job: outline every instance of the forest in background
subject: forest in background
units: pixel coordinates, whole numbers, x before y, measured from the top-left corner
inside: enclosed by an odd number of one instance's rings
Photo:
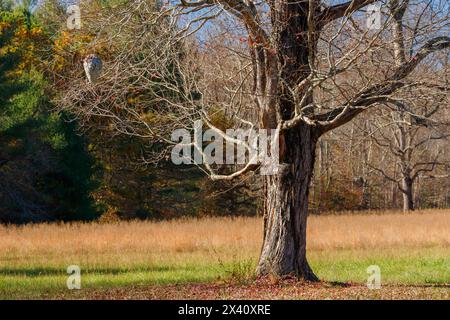
[[[79,119],[69,110],[60,110],[55,104],[61,93],[76,82],[71,83],[70,76],[82,69],[82,58],[93,49],[89,44],[93,37],[91,29],[66,30],[66,5],[56,0],[48,0],[38,4],[26,1],[19,4],[0,0],[0,222],[17,223],[64,220],[173,218],[184,216],[230,216],[259,214],[261,205],[258,201],[258,194],[262,192],[260,177],[256,175],[241,181],[213,181],[195,166],[176,166],[165,157],[149,164],[144,156],[160,146],[148,142],[145,138],[122,135],[101,118]],[[328,211],[405,208],[405,201],[413,204],[407,208],[450,208],[450,162],[449,133],[441,130],[438,140],[431,124],[433,117],[450,119],[445,110],[429,114],[436,104],[448,105],[448,97],[431,99],[425,94],[416,98],[424,112],[421,118],[383,108],[367,112],[354,122],[324,136],[319,143],[316,154],[317,160],[310,196],[310,212],[318,214]],[[209,50],[199,50],[195,53],[205,60],[220,61],[226,66],[232,65],[220,46],[211,46]],[[92,18],[98,10],[114,8],[114,1],[92,1],[82,14]],[[135,107],[140,96],[150,92],[124,92],[124,103]],[[399,156],[395,141],[410,142],[408,155]],[[106,59],[115,54],[115,48],[96,47],[95,51]],[[402,176],[401,166],[407,162],[415,169],[409,177]],[[219,114],[215,120],[218,125],[223,125],[229,121],[225,112]],[[405,121],[395,121],[397,127],[386,124],[400,116]],[[449,74],[446,68],[442,73],[446,78]],[[406,193],[411,193],[409,199],[404,199]]]

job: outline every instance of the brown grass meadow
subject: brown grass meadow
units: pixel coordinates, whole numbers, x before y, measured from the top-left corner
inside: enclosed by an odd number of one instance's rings
[[[259,252],[262,238],[262,218],[217,218],[185,219],[159,222],[139,221],[104,223],[41,224],[18,226],[0,226],[0,294],[3,298],[22,297],[58,296],[67,294],[63,289],[66,276],[65,271],[68,265],[80,265],[83,275],[83,286],[87,292],[97,292],[103,288],[126,288],[130,286],[161,286],[188,283],[253,281],[252,276]],[[449,297],[450,261],[450,210],[429,210],[410,213],[385,212],[332,214],[310,217],[308,229],[308,247],[310,259],[321,280],[362,284],[367,277],[366,268],[371,264],[381,265],[384,283],[395,284],[437,286],[444,297]]]

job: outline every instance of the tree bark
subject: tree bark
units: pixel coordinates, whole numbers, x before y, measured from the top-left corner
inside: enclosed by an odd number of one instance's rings
[[[306,280],[317,281],[318,279],[309,266],[306,255],[306,237],[309,189],[315,161],[315,151],[318,135],[312,127],[304,122],[280,134],[280,168],[278,174],[265,177],[264,186],[264,239],[257,271],[258,276],[271,274],[279,276],[293,275]],[[291,119],[295,112],[295,100],[289,88],[293,88],[310,74],[309,60],[311,48],[314,52],[314,47],[308,46],[307,33],[307,23],[308,3],[291,0],[280,0],[275,2],[275,7],[272,11],[272,19],[274,27],[275,43],[279,62],[280,78],[284,80],[278,84],[277,93],[278,98],[277,107],[279,116],[283,119]],[[305,104],[312,103],[312,95],[308,94]]]
[[[297,146],[286,151],[286,162],[281,164],[279,174],[265,177],[264,186],[265,197],[264,208],[264,240],[257,271],[259,275],[273,274],[278,276],[293,275],[306,280],[317,281],[318,279],[309,266],[306,255],[306,237],[309,188],[314,166],[316,138],[312,129],[307,125],[302,125],[299,129],[289,132],[284,137],[287,145],[293,144]]]
[[[413,181],[414,180],[409,177],[403,177],[402,182],[402,191],[401,189],[403,196],[403,211],[405,212],[414,210],[413,189]]]

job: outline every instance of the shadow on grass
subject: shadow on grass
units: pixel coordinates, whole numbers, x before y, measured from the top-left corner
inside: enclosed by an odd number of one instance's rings
[[[92,268],[81,269],[82,274],[89,275],[89,274],[96,275],[116,275],[129,273],[144,272],[159,272],[182,271],[191,271],[195,269],[194,267],[186,266],[147,266],[149,267],[133,268]],[[53,267],[42,267],[38,268],[0,268],[0,276],[25,276],[29,277],[50,276],[67,276],[66,269],[62,269]]]

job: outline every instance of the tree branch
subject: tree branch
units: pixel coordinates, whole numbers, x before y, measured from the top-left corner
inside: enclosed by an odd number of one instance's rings
[[[370,4],[371,4],[376,2],[380,0],[351,0],[351,1],[330,7],[328,7],[322,11],[322,12],[319,16],[319,26],[322,27],[331,22],[344,16],[349,15],[358,10]]]
[[[416,55],[407,62],[398,67],[393,74],[381,83],[368,88],[349,101],[343,106],[335,109],[323,114],[316,115],[313,119],[320,124],[320,134],[321,134],[343,125],[350,121],[373,104],[384,101],[395,91],[406,84],[400,81],[405,78],[414,70],[416,66],[430,54],[450,47],[450,37],[441,36],[430,40],[418,51]]]

